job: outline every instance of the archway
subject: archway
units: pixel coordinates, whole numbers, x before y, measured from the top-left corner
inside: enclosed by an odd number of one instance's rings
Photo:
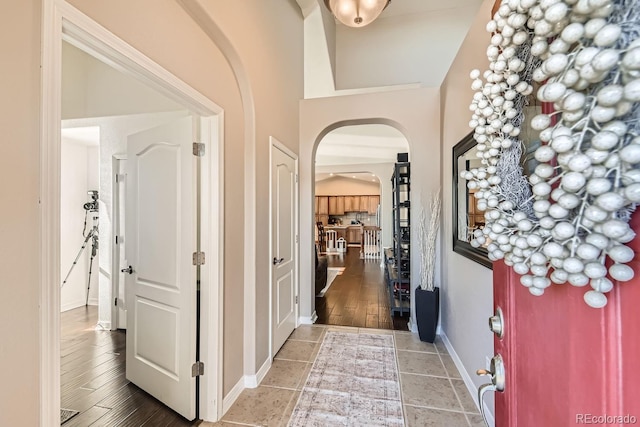
[[[393,252],[394,242],[394,232],[399,232],[399,228],[394,226],[393,191],[391,179],[399,158],[409,151],[409,143],[403,133],[383,120],[371,121],[364,120],[354,123],[342,123],[318,138],[314,158],[314,194],[315,208],[313,212],[314,235],[321,254],[321,260],[316,266],[314,288],[316,295],[316,308],[318,322],[351,326],[393,329],[394,322],[398,328],[405,329],[409,315],[409,279],[404,285],[404,298],[397,292],[395,300],[387,288],[388,269],[394,267],[385,263],[384,248],[388,254]],[[404,310],[390,310],[391,307],[399,307],[404,300]],[[409,230],[408,210],[405,220],[405,231]],[[391,318],[390,313],[405,315]],[[327,271],[323,270],[325,259],[328,265]],[[330,289],[334,277],[336,286]],[[338,271],[345,272],[336,277]]]

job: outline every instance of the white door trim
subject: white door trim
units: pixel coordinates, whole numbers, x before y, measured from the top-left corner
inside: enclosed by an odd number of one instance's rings
[[[119,288],[124,285],[120,281],[120,250],[121,246],[115,243],[115,236],[120,236],[120,223],[122,219],[120,213],[120,187],[116,181],[120,168],[120,161],[128,159],[126,154],[114,154],[112,157],[112,210],[111,214],[112,222],[111,244],[112,249],[111,260],[111,274],[112,298],[117,298],[119,295]],[[118,307],[115,303],[111,305],[111,330],[117,330],[119,325],[118,317],[119,319]]]
[[[295,311],[296,327],[299,326],[299,281],[299,180],[299,160],[298,155],[291,150],[273,136],[270,136],[269,165],[269,261],[276,257],[273,253],[273,167],[273,150],[278,149],[286,154],[295,160],[295,171],[296,177],[294,195],[295,196],[294,203],[295,218],[294,235],[297,236],[294,248],[295,261],[294,266],[295,294],[298,301],[295,305]],[[269,332],[269,362],[273,361],[273,293],[273,274],[269,274],[269,317],[270,321]]]
[[[202,116],[202,142],[208,145],[203,167],[203,247],[207,254],[207,263],[203,267],[201,284],[202,294],[201,360],[209,367],[201,380],[200,395],[200,418],[215,422],[221,415],[222,407],[223,303],[223,199],[223,109],[200,93],[63,0],[43,0],[42,37],[40,163],[40,315],[39,323],[40,359],[40,426],[45,427],[58,424],[60,413],[60,244],[59,214],[60,198],[60,157],[62,40],[67,41],[123,72],[138,78],[191,111]]]

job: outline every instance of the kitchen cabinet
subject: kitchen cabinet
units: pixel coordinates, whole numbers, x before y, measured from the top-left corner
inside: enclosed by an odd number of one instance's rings
[[[359,212],[360,210],[360,196],[344,196],[344,211],[347,212]]]
[[[329,215],[329,197],[327,196],[316,196],[316,199],[318,207],[318,215]]]
[[[348,243],[360,244],[362,239],[362,226],[349,226],[347,229],[347,235],[346,239]]]
[[[328,205],[329,215],[344,215],[345,212],[344,207],[344,196],[328,196]]]
[[[369,202],[370,196],[366,195],[363,195],[359,196],[360,201],[359,204],[359,211],[362,212],[368,212],[369,208]]]
[[[369,201],[368,208],[368,214],[370,215],[374,215],[377,213],[377,209],[379,205],[380,201],[380,196],[374,195],[370,196],[368,196]]]

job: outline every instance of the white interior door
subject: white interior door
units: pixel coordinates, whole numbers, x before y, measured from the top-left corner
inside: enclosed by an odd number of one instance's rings
[[[196,234],[195,208],[196,204],[195,158],[192,153],[192,117],[185,117],[169,124],[128,136],[127,159],[126,256],[132,271],[126,277],[127,324],[126,363],[126,378],[189,420],[195,419],[195,403],[196,381],[191,374],[196,352],[196,270],[192,263]]]
[[[272,319],[273,339],[272,350],[273,356],[277,353],[296,326],[296,281],[295,220],[296,193],[295,174],[295,159],[273,145],[272,150],[272,249],[273,257],[272,264],[273,268],[272,285]]]

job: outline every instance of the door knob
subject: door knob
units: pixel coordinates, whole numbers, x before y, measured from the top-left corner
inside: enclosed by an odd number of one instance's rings
[[[504,334],[504,319],[502,311],[500,307],[497,307],[496,310],[495,315],[489,318],[489,327],[492,332],[499,338],[503,338]]]
[[[482,376],[486,375],[491,377],[491,382],[480,386],[478,390],[478,399],[481,414],[486,424],[489,425],[486,416],[484,402],[484,395],[486,392],[493,391],[503,392],[505,388],[505,369],[503,360],[500,354],[498,354],[491,359],[490,369],[478,369],[476,372],[477,375]]]
[[[129,266],[128,267],[128,268],[121,269],[121,272],[131,274],[133,274],[133,269],[131,265]]]
[[[273,260],[273,265],[277,265],[283,262],[284,260],[284,258],[279,258],[279,259],[274,257]]]

